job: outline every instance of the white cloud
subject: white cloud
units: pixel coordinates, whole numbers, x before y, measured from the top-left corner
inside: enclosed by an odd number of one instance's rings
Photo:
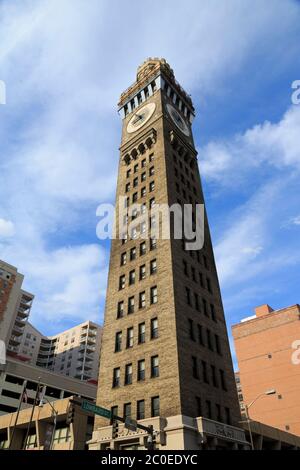
[[[224,141],[210,142],[203,148],[199,150],[200,154],[200,165],[202,173],[208,180],[216,180],[225,184],[235,185],[249,177],[249,172],[254,170],[263,165],[270,165],[278,169],[288,168],[300,171],[300,148],[299,144],[300,122],[300,106],[294,106],[289,109],[278,123],[273,123],[267,122],[255,126],[251,129],[247,130],[244,134],[239,134]]]
[[[15,232],[15,228],[13,222],[0,218],[0,238],[9,238],[14,236]]]
[[[293,217],[291,220],[291,222],[293,225],[300,226],[300,214],[299,216]]]

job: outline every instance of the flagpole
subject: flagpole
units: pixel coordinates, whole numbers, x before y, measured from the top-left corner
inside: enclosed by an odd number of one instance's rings
[[[30,419],[27,428],[27,430],[23,446],[23,450],[26,450],[27,446],[27,441],[29,434],[32,421],[35,408],[39,396],[40,390],[40,383],[41,379],[39,376],[38,381],[38,383],[35,397],[33,407],[32,405],[32,409]]]
[[[8,449],[10,449],[12,444],[16,428],[19,415],[23,401],[24,395],[27,385],[27,380],[25,380],[23,384],[23,388],[19,402],[15,422],[13,427],[12,434],[10,440]]]

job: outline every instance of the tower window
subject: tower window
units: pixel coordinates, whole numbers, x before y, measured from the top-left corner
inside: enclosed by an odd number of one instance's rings
[[[212,343],[211,332],[209,329],[206,330],[207,334],[207,345],[210,350],[213,351],[213,347]]]
[[[116,333],[115,342],[115,352],[120,352],[122,348],[122,333],[121,331]]]
[[[154,171],[154,166],[152,166],[149,170],[149,176],[154,176],[155,170]]]
[[[157,271],[157,263],[156,259],[154,259],[150,261],[150,274],[152,275],[156,273]]]
[[[129,276],[129,285],[133,285],[135,282],[135,270],[131,270],[133,271],[130,271]]]
[[[157,318],[153,318],[152,320],[151,318],[151,339],[155,339],[158,338],[158,320]]]
[[[141,309],[146,307],[146,296],[145,291],[144,291],[139,294],[139,308]]]
[[[222,355],[220,343],[220,339],[218,335],[216,333],[215,336],[215,342],[216,350],[219,355]]]
[[[185,289],[186,289],[186,300],[188,305],[191,305],[191,299],[190,290],[187,286]]]
[[[223,370],[220,370],[220,376],[221,386],[224,391],[227,391],[226,381],[225,378],[225,374]]]
[[[141,167],[144,168],[146,167],[146,159],[143,159],[141,163]],[[146,177],[146,174],[145,175]]]
[[[202,373],[203,381],[208,384],[209,383],[207,371],[207,366],[206,362],[202,360]]]
[[[188,266],[186,261],[184,260],[183,261],[183,265],[184,273],[188,278]]]
[[[113,417],[118,416],[118,406],[112,406],[111,409],[111,416]],[[112,420],[113,421],[111,417],[111,421],[110,424],[112,424]]]
[[[137,173],[138,171],[138,164],[135,164],[134,167],[134,173]]]
[[[123,414],[125,419],[129,419],[131,418],[132,410],[131,403],[125,403],[124,406],[124,410]]]
[[[140,400],[138,401],[137,402],[137,420],[140,420],[145,419],[145,402],[144,400]]]
[[[198,369],[198,365],[197,358],[194,356],[192,356],[192,374],[195,379],[199,379]]]
[[[146,187],[143,187],[141,190],[141,197],[145,197],[146,195]]]
[[[189,324],[189,335],[191,340],[194,341],[195,341],[194,330],[193,320],[190,319],[188,320]]]
[[[208,316],[207,305],[207,303],[205,299],[202,299],[203,306],[203,310],[205,315]]]
[[[140,280],[142,280],[146,278],[146,265],[142,265],[141,267],[140,265]]]
[[[138,343],[141,344],[145,343],[145,323],[140,323],[138,326]]]
[[[138,369],[137,380],[140,381],[144,381],[145,379],[145,360],[142,360],[138,361]]]
[[[157,287],[155,286],[153,287],[151,287],[150,292],[150,303],[152,304],[156,304],[158,300]]]
[[[199,302],[199,297],[197,293],[194,293],[195,305],[196,310],[199,311],[200,311]]]
[[[128,169],[126,173],[126,177],[129,178],[131,175],[131,169]]]
[[[231,417],[230,410],[227,406],[225,409],[226,424],[230,425],[231,423]]]
[[[152,378],[156,378],[159,377],[159,357],[157,356],[152,356],[151,359],[151,376]]]
[[[128,182],[125,187],[125,191],[126,193],[130,191],[130,186],[131,188],[130,182]]]
[[[115,368],[113,371],[113,387],[115,388],[120,386],[120,368]]]
[[[141,175],[141,182],[144,182],[146,179],[146,172],[143,172]]]
[[[122,301],[118,302],[117,314],[117,318],[122,318],[124,315],[124,303],[125,302]]]
[[[133,347],[133,343],[134,337],[133,338],[134,332],[133,327],[131,327],[127,329],[127,336],[126,345],[127,349],[131,348]]]
[[[121,260],[120,265],[122,266],[126,265],[127,256],[126,252],[125,252],[121,254]]]
[[[129,298],[128,301],[128,314],[130,314],[134,313],[134,296],[133,296]]]
[[[207,284],[207,288],[210,293],[212,293],[211,284],[211,282],[209,278],[206,278]]]
[[[138,198],[138,194],[136,191],[132,196],[132,201],[133,203],[137,202]]]
[[[152,250],[156,249],[157,245],[157,241],[156,238],[150,238],[150,250]]]
[[[140,245],[140,256],[142,256],[146,254],[146,242],[142,242]]]
[[[212,419],[212,415],[211,402],[210,400],[206,400],[206,415],[208,419]]]
[[[216,322],[217,321],[216,316],[215,308],[213,304],[210,304],[211,316],[212,320]]]
[[[132,364],[127,364],[125,367],[125,385],[129,385],[132,384]]]
[[[153,180],[151,183],[150,181],[149,187],[149,191],[152,192],[154,191],[155,187],[155,183]]]
[[[151,417],[158,417],[160,413],[160,400],[158,396],[151,398]]]
[[[123,276],[120,276],[119,281],[119,290],[121,290],[125,288],[125,284],[126,280],[125,275],[121,275]]]
[[[154,153],[151,153],[149,156],[149,162],[153,162],[154,160]]]
[[[138,185],[138,177],[135,177],[133,181],[133,187],[137,187]]]
[[[203,335],[203,329],[201,325],[198,325],[198,340],[200,345],[204,346]]]
[[[212,382],[213,386],[217,388],[218,386],[218,384],[216,376],[216,371],[215,366],[211,365],[211,370]]]
[[[202,407],[201,398],[197,396],[194,398],[196,398],[196,402],[197,416],[198,417],[202,416]]]
[[[136,259],[136,249],[134,246],[132,249],[131,247],[130,254],[130,260],[132,261]]]

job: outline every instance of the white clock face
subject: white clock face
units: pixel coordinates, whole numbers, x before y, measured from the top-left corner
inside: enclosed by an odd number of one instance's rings
[[[179,113],[176,109],[176,108],[169,104],[167,104],[167,109],[170,116],[175,124],[180,130],[183,134],[189,137],[190,135],[190,130],[184,119],[183,119]]]
[[[149,103],[144,106],[134,113],[127,126],[127,132],[130,133],[136,132],[139,129],[150,119],[154,112],[156,107],[155,103]]]

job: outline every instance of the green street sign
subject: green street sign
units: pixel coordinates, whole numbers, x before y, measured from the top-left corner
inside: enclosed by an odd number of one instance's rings
[[[96,405],[88,401],[83,401],[81,407],[84,411],[87,411],[106,418],[111,419],[111,411]]]

